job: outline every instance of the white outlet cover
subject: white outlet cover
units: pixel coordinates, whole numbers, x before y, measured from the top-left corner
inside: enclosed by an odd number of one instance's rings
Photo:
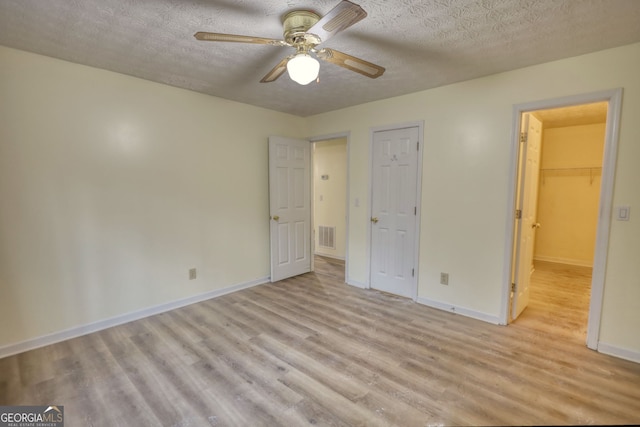
[[[630,217],[630,206],[617,206],[616,209],[616,220],[621,221],[629,221]]]

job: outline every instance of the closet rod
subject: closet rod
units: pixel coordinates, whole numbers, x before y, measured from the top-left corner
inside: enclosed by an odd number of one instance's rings
[[[555,171],[574,170],[600,170],[603,168],[601,167],[567,167],[565,168],[542,168],[539,170],[544,171]]]

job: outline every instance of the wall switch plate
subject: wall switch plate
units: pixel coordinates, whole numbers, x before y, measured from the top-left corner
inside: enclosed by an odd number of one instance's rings
[[[616,209],[616,220],[621,221],[629,221],[630,217],[630,206],[617,206]]]
[[[193,268],[189,269],[189,280],[193,280],[196,279],[197,275],[197,273],[196,268]]]
[[[447,273],[441,273],[440,276],[440,284],[444,285],[448,285],[449,278],[449,274]]]

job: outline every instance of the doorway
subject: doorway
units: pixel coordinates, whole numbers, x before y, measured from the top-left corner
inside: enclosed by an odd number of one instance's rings
[[[312,177],[312,206],[314,270],[323,271],[329,271],[342,270],[341,275],[344,279],[345,269],[347,234],[347,176],[348,164],[347,137],[341,137],[330,139],[313,141],[312,146]]]
[[[515,108],[515,119],[518,133],[514,139],[514,178],[513,207],[510,238],[509,269],[506,304],[503,304],[505,323],[514,321],[529,301],[529,289],[525,289],[526,283],[535,274],[536,258],[539,266],[550,267],[549,263],[588,268],[592,265],[591,288],[588,304],[588,323],[586,327],[586,340],[588,348],[597,349],[604,283],[604,271],[611,216],[611,204],[621,96],[621,89],[522,105]],[[524,191],[527,174],[527,136],[519,134],[529,115],[546,124],[547,141],[541,144],[541,159],[535,185],[541,193]],[[523,249],[520,237],[530,230],[536,230],[530,253]],[[525,221],[521,209],[528,196],[535,206],[534,217]],[[590,134],[589,141],[585,142],[585,134]],[[545,268],[547,274],[555,269]],[[531,261],[521,258],[526,255]],[[560,281],[560,286],[568,280]]]
[[[516,320],[527,303],[546,314],[544,322],[554,330],[562,330],[573,336],[585,338],[589,305],[591,273],[595,246],[607,109],[606,101],[523,113],[522,124],[529,123],[524,144],[529,152],[534,146],[537,157],[526,164],[526,174],[536,176],[536,182],[530,186],[536,190],[532,195],[524,191],[525,200],[520,221],[522,234],[529,234],[532,239],[526,247],[530,252],[515,255],[519,262],[514,268],[517,295],[514,296],[511,318]],[[516,252],[524,246],[516,244]],[[528,285],[531,289],[525,292],[523,288]]]

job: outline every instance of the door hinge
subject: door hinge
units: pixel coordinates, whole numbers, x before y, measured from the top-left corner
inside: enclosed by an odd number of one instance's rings
[[[511,285],[511,292],[515,292],[516,288],[516,284],[514,281]]]
[[[523,210],[517,209],[515,213],[515,218],[517,219],[521,219],[522,217],[522,211]]]
[[[414,277],[415,273],[415,269],[412,269],[412,277]]]
[[[419,150],[419,141],[417,141],[416,146],[418,152]]]
[[[528,137],[528,133],[526,132],[521,132],[520,135],[520,142],[522,143],[527,142]]]
[[[418,206],[414,207],[414,215],[417,215],[417,207]]]

